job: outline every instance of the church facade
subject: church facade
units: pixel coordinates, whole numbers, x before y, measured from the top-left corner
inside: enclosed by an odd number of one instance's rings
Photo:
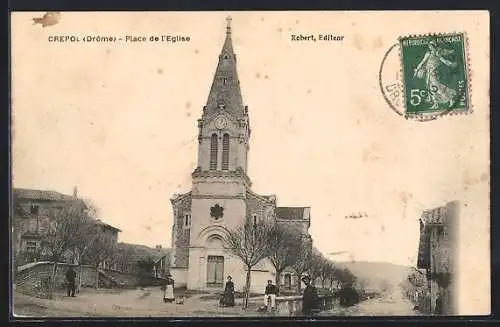
[[[252,184],[248,172],[248,163],[249,143],[251,132],[248,107],[244,105],[241,93],[236,64],[237,59],[232,46],[230,18],[228,18],[225,41],[221,51],[206,105],[198,122],[198,157],[197,166],[192,175],[192,191],[182,194],[175,194],[171,199],[173,210],[171,273],[177,285],[200,290],[221,288],[229,274],[233,279],[236,290],[242,290],[245,283],[245,268],[239,259],[224,249],[224,240],[229,230],[237,228],[247,220],[260,221],[265,219],[278,224],[284,224],[309,238],[310,214],[310,207],[277,207],[276,196],[255,194],[251,189]],[[268,279],[275,279],[275,270],[266,258],[251,271],[252,291],[262,292]],[[293,286],[298,281],[289,272],[282,275],[282,284]]]

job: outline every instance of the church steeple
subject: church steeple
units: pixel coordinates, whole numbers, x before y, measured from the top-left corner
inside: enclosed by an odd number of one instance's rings
[[[249,141],[251,131],[249,122],[248,109],[243,104],[236,65],[236,57],[234,53],[231,36],[232,35],[231,18],[227,17],[227,21],[225,41],[220,52],[217,66],[207,101],[202,117],[198,121],[199,132],[198,137],[199,144],[197,172],[222,173],[228,177],[232,174],[246,175],[248,163]]]
[[[233,49],[232,38],[231,18],[227,17],[226,36],[225,41],[220,54],[217,67],[215,72],[213,81],[207,101],[204,114],[212,114],[222,109],[238,118],[247,114],[244,107],[241,92],[236,66],[236,56]]]

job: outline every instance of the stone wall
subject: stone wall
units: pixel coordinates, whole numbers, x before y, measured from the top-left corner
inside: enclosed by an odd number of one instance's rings
[[[55,265],[51,262],[36,262],[19,267],[14,277],[14,287],[16,291],[23,294],[45,298],[47,297],[49,290],[52,273]],[[95,287],[97,276],[96,268],[89,266],[82,266],[81,269],[82,287]],[[65,274],[70,264],[62,263],[58,263],[56,271],[56,288],[60,289],[65,287],[66,283]],[[76,265],[72,265],[78,276],[81,272]]]
[[[51,278],[54,267],[54,262],[36,262],[19,267],[14,277],[13,289],[17,292],[31,296],[43,298],[47,298],[49,293]],[[99,269],[99,287],[109,285],[109,276],[120,282],[121,287],[156,286],[162,283],[164,279],[151,276],[143,276],[111,270],[103,270]],[[58,263],[56,274],[56,288],[60,290],[66,286],[66,281],[65,274],[69,266],[72,266],[77,273],[77,282],[81,272],[82,287],[95,287],[98,279],[96,267],[88,266],[81,266],[80,268],[76,265],[72,265],[64,263]]]
[[[251,223],[253,220],[254,215],[258,216],[257,217],[257,221],[261,221],[263,219],[267,218],[266,215],[266,210],[269,204],[263,199],[259,198],[252,193],[251,192],[247,192],[246,197],[247,195],[246,205],[247,203],[246,210],[246,219],[248,219]]]
[[[173,204],[174,219],[173,228],[171,258],[172,265],[176,267],[187,267],[188,265],[189,250],[190,230],[190,226],[185,226],[185,216],[186,214],[190,215],[190,221],[191,219],[191,197],[189,194]]]

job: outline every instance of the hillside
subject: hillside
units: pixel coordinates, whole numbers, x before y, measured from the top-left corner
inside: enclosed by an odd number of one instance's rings
[[[408,266],[399,265],[385,262],[361,262],[336,262],[335,265],[349,269],[358,279],[366,281],[365,289],[376,290],[380,290],[386,288],[395,288],[411,274],[414,269]]]

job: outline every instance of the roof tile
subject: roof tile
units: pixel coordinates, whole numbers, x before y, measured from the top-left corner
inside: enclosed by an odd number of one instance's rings
[[[19,198],[24,199],[36,200],[55,201],[65,201],[74,200],[74,197],[60,193],[55,191],[43,190],[28,189],[14,188],[13,191],[15,195]]]

